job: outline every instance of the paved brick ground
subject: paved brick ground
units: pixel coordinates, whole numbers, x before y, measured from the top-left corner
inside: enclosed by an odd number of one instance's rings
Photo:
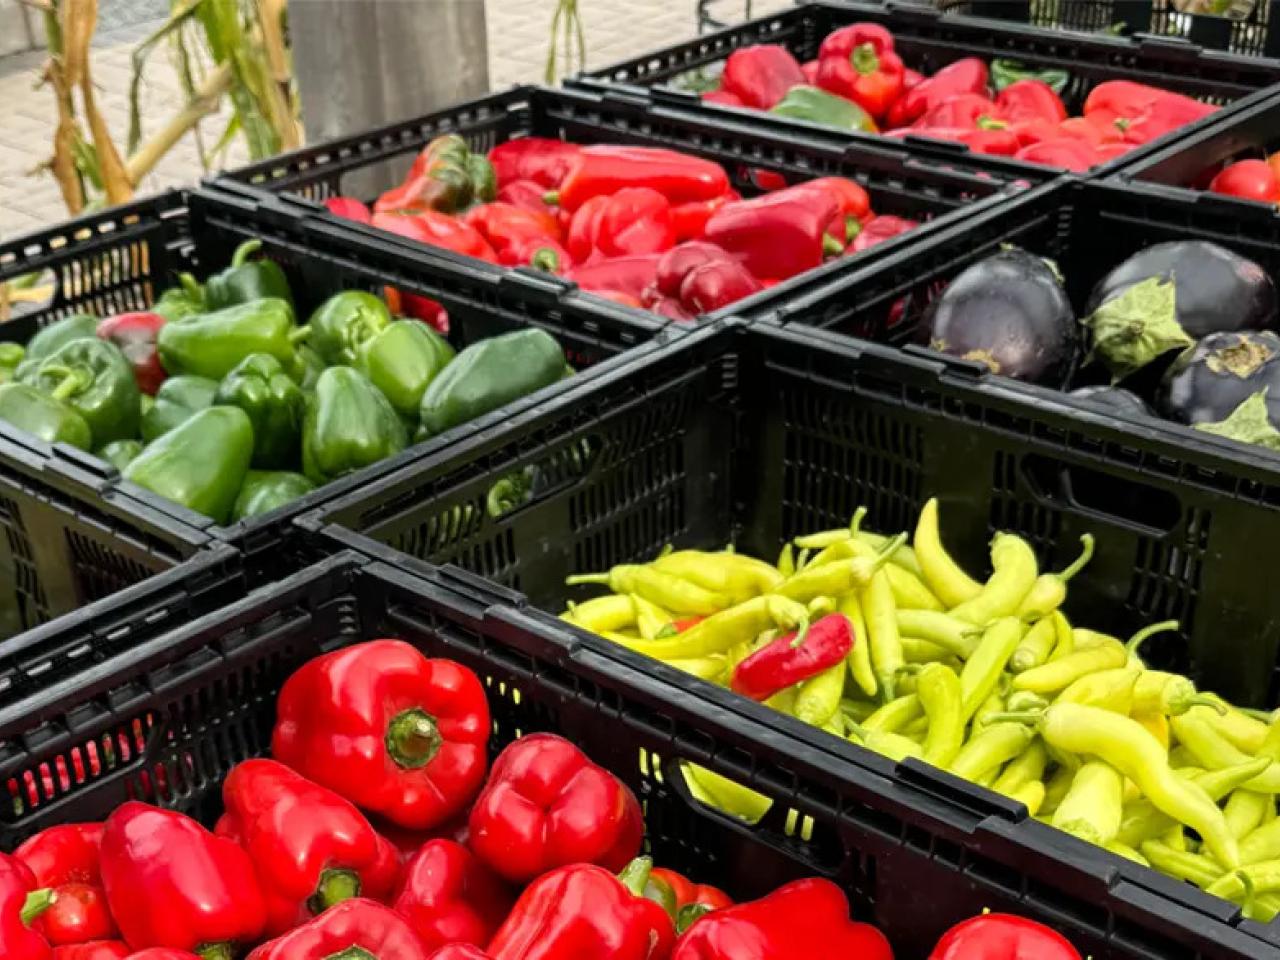
[[[28,172],[48,157],[55,120],[50,91],[33,89],[42,58],[37,52],[0,58],[0,204],[0,238],[19,234],[66,216],[56,185],[49,175],[28,176]],[[603,66],[695,35],[694,0],[579,0],[585,26],[589,67]],[[486,0],[491,82],[494,89],[542,80],[548,32],[556,0]],[[102,108],[112,128],[122,140],[128,128],[128,84],[131,73],[130,53],[134,45],[154,27],[156,21],[132,22],[139,10],[154,9],[155,0],[117,0],[122,9],[99,31],[93,65]],[[184,99],[164,51],[157,50],[145,76],[145,115],[151,129],[178,110]],[[195,181],[203,175],[195,139],[189,137],[166,156],[138,192],[147,193]],[[716,9],[727,19],[742,19],[749,1],[753,15],[784,7],[789,0],[721,0]],[[215,142],[226,119],[212,117],[201,126],[208,144]],[[245,162],[244,150],[237,144],[227,156],[229,166]]]

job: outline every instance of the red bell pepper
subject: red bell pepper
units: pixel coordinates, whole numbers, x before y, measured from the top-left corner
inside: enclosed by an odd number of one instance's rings
[[[547,207],[537,211],[506,202],[496,201],[471,207],[461,218],[477,230],[498,254],[515,239],[531,236],[547,237],[556,240],[560,240],[560,230],[555,214]]]
[[[371,223],[372,213],[364,203],[354,198],[337,196],[328,198],[324,202],[326,209],[337,216],[366,224]]]
[[[985,129],[950,127],[938,128],[914,127],[889,131],[884,135],[895,137],[915,136],[962,143],[974,152],[990,155],[1013,156],[1022,147],[1016,134],[1009,129]]]
[[[557,188],[565,177],[573,161],[583,148],[579,145],[555,139],[535,137],[523,137],[500,144],[489,151],[488,158],[495,172],[498,186],[500,190],[514,181],[534,181],[546,190]]]
[[[498,877],[466,847],[451,840],[437,839],[428,842],[407,862],[399,891],[392,908],[407,920],[428,950],[453,942],[463,942],[483,946],[489,942],[510,911],[514,900],[512,893]]]
[[[957,94],[968,93],[986,95],[988,83],[988,67],[981,59],[971,57],[958,60],[944,67],[932,76],[904,91],[903,95],[893,104],[888,113],[886,123],[891,127],[909,126],[934,106]]]
[[[840,177],[824,177],[804,182],[798,186],[803,189],[815,190],[835,198],[839,208],[836,216],[828,226],[826,232],[837,239],[847,243],[855,237],[861,228],[862,223],[872,215],[870,199],[865,189],[854,181]]]
[[[424,945],[405,919],[390,909],[374,901],[358,898],[344,901],[303,925],[254,949],[247,960],[426,960],[430,952]]]
[[[119,348],[130,365],[139,388],[144,394],[153,395],[168,376],[158,357],[156,338],[160,329],[167,321],[158,314],[147,312],[133,312],[115,315],[101,320],[96,329],[97,336]]]
[[[736,191],[731,189],[720,196],[704,201],[695,201],[676,205],[671,208],[672,225],[675,231],[677,242],[700,239],[704,235],[706,223],[715,212],[727,204],[741,199],[741,195]]]
[[[22,861],[31,870],[37,886],[53,888],[70,883],[101,885],[100,851],[103,829],[102,823],[82,823],[55,826],[37,833],[15,849],[13,856]]]
[[[926,78],[923,74],[908,67],[904,72],[904,92],[913,89],[925,80]]]
[[[721,89],[738,97],[745,106],[768,111],[781,100],[791,88],[805,82],[804,74],[798,61],[785,47],[773,44],[762,44],[739,48],[731,53],[725,63],[722,75]]]
[[[499,254],[499,263],[508,266],[526,265],[548,273],[563,274],[574,265],[574,259],[560,243],[552,239],[529,236],[513,242]]]
[[[732,671],[731,689],[758,701],[764,701],[777,692],[816,675],[843,660],[855,642],[848,618],[839,613],[823,617],[813,623],[805,633],[792,632],[782,635],[742,660]]]
[[[1000,91],[995,100],[996,109],[1001,119],[1011,122],[1042,120],[1056,125],[1067,119],[1068,114],[1060,97],[1048,84],[1038,79],[1029,78],[1014,82]]]
[[[535,213],[547,213],[555,217],[556,209],[546,203],[545,196],[547,191],[534,180],[514,180],[499,189],[495,199],[499,202],[507,203]]]
[[[26,865],[14,857],[0,853],[0,946],[4,960],[49,960],[52,956],[52,949],[47,941],[32,927],[38,917],[50,907],[54,899],[53,890],[37,889],[34,875]]]
[[[657,267],[662,255],[656,254],[641,255],[598,260],[590,264],[580,264],[566,272],[565,277],[585,290],[596,293],[615,291],[626,295],[634,300],[634,305],[640,305],[645,289],[655,282]]]
[[[654,313],[676,322],[686,323],[695,320],[694,316],[677,298],[661,297],[646,299],[643,303],[644,308]]]
[[[101,886],[78,883],[66,883],[53,888],[54,902],[32,925],[53,946],[76,944],[116,937],[117,930],[108,906],[105,892]]]
[[[676,234],[672,219],[671,205],[661,193],[646,187],[622,188],[610,196],[593,197],[580,207],[574,215],[566,242],[568,252],[576,261],[583,262],[591,259],[664,252],[676,243]]]
[[[679,298],[682,285],[686,277],[693,269],[707,263],[732,260],[730,254],[719,246],[703,241],[694,240],[682,243],[663,254],[657,262],[654,288],[659,297]]]
[[[696,920],[710,912],[732,906],[734,901],[721,890],[713,886],[694,883],[675,871],[663,868],[653,868],[650,877],[650,885],[664,886],[669,890],[677,934],[682,933]],[[666,900],[665,893],[661,899]]]
[[[556,867],[572,863],[595,863],[612,870],[620,869],[638,853],[644,828],[640,806],[629,788],[607,770],[592,763],[581,750],[563,738],[549,734],[533,734],[521,738],[504,749],[495,762],[489,779],[470,813],[470,846],[492,870],[514,882],[527,881]]]
[[[745,107],[746,105],[739,97],[728,91],[720,89],[705,92],[700,95],[700,99],[704,102],[719,105],[737,107]]]
[[[183,950],[164,948],[149,948],[129,955],[127,960],[203,960],[202,956]]]
[[[1023,147],[1014,155],[1016,159],[1063,168],[1076,172],[1084,172],[1101,162],[1097,148],[1082,140],[1070,137],[1059,137]]]
[[[487,952],[472,944],[464,943],[453,943],[442,946],[429,955],[429,960],[491,960]]]
[[[892,33],[886,28],[880,25],[868,22],[858,22],[832,31],[825,37],[820,45],[818,55],[819,59],[834,57],[848,58],[859,48],[868,47],[877,55],[894,51],[894,39]]]
[[[1004,129],[1007,125],[995,103],[983,94],[963,93],[952,96],[933,105],[914,125],[915,129],[949,128]]]
[[[53,949],[53,960],[124,960],[132,954],[126,943],[116,940],[98,940],[90,942],[58,946]],[[190,958],[195,954],[188,954]]]
[[[860,960],[892,960],[893,955],[887,940],[876,927],[850,920],[847,900],[840,888],[828,880],[812,878],[795,881],[779,888],[764,898],[715,911],[695,923],[681,936],[672,953],[672,960],[742,960],[746,956],[782,960],[809,960],[821,956],[856,958]]]
[[[132,800],[118,807],[105,822],[101,851],[101,869],[111,911],[125,941],[135,948],[166,947],[200,952],[209,960],[230,960],[237,945],[255,941],[265,928],[266,914],[263,897],[250,857],[232,841],[214,835],[187,816]]]
[[[728,176],[721,166],[711,161],[662,148],[616,145],[599,145],[582,148],[557,191],[547,198],[569,212],[575,211],[592,197],[612,194],[627,187],[647,187],[660,193],[672,204],[709,200],[722,195],[730,189]]]
[[[1213,112],[1217,108],[1180,95],[1171,95],[1157,101],[1142,114],[1127,125],[1124,130],[1125,142],[1137,145],[1144,144],[1202,118]]]
[[[969,919],[955,926],[942,937],[929,956],[929,960],[1041,960],[1080,960],[1080,955],[1064,937],[1051,928],[1022,917],[996,913],[989,913]]]
[[[341,794],[360,807],[407,828],[424,830],[444,823],[468,805],[485,778],[490,716],[483,684],[468,668],[447,659],[429,659],[403,640],[380,639],[354,645],[311,659],[286,681],[279,696],[272,745],[272,755],[306,777]]]
[[[839,211],[837,201],[825,193],[800,185],[724,206],[707,222],[705,239],[722,247],[742,263],[757,278],[783,280],[821,264],[825,255],[836,255],[843,251],[843,244],[824,232]]]
[[[662,906],[642,896],[653,861],[642,857],[628,864],[619,876],[600,866],[578,863],[558,868],[539,877],[527,887],[485,951],[494,960],[554,960],[557,956],[577,960],[667,960],[675,936],[672,921]]]
[[[867,41],[853,47],[849,54],[835,53],[820,55],[816,85],[829,92],[855,102],[878,122],[884,119],[890,108],[903,93],[905,68],[901,58],[890,49],[877,49],[875,42]]]
[[[1273,167],[1265,160],[1247,159],[1231,164],[1215,176],[1209,186],[1209,190],[1216,193],[1269,204],[1280,203],[1280,182]]]
[[[694,315],[713,312],[761,291],[765,288],[743,265],[735,260],[720,260],[702,264],[689,271],[681,285],[679,300],[686,311]]]
[[[820,65],[820,59],[814,59],[801,63],[801,69],[805,79],[805,84],[811,86],[818,86],[818,72]]]
[[[497,262],[496,253],[475,228],[455,217],[432,210],[422,210],[411,213],[399,213],[381,212],[373,214],[371,225],[419,242],[490,262]]]
[[[276,936],[343,900],[359,896],[380,900],[391,895],[398,876],[398,854],[391,843],[380,836],[352,803],[332,791],[310,781],[274,759],[250,759],[233,768],[223,784],[224,815],[218,821],[214,832],[239,844],[253,860],[267,909],[266,935]]]

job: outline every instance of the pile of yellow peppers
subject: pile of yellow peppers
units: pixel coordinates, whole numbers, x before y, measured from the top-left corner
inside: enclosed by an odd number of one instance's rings
[[[927,502],[910,539],[863,531],[861,509],[848,527],[796,537],[773,563],[727,551],[667,551],[650,563],[615,567],[606,573],[570,577],[569,584],[603,584],[613,593],[569,606],[563,619],[708,681],[738,689],[744,663],[786,662],[792,684],[768,695],[765,704],[898,761],[913,757],[1022,802],[1031,815],[1073,835],[1242,905],[1245,915],[1267,922],[1280,912],[1280,725],[1270,715],[1234,708],[1215,695],[1199,692],[1187,677],[1147,668],[1138,649],[1147,635],[1178,627],[1173,621],[1150,626],[1126,641],[1070,624],[1061,611],[1069,579],[1088,563],[1094,544],[1086,534],[1080,559],[1060,573],[1040,573],[1032,547],[1015,534],[997,533],[990,547],[992,574],[984,583],[971,578],[947,553],[940,535],[937,501]],[[754,822],[767,811],[769,799],[705,770],[685,767],[685,780],[696,798]],[[853,642],[833,649],[831,639],[834,616],[846,618]]]

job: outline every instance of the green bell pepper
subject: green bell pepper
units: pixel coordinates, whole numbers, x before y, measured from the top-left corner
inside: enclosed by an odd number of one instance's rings
[[[204,290],[191,274],[183,273],[179,275],[179,286],[166,290],[151,308],[151,312],[164,317],[167,322],[174,322],[207,312],[206,300]]]
[[[354,366],[357,362],[361,346],[386,328],[392,321],[391,313],[383,301],[372,294],[361,291],[345,291],[330,298],[320,305],[311,316],[309,326],[311,332],[309,342],[328,366]]]
[[[16,378],[17,369],[23,362],[25,358],[25,348],[20,344],[9,342],[0,342],[0,383],[11,382]]]
[[[97,318],[86,314],[76,314],[58,321],[38,331],[26,344],[24,360],[18,365],[15,379],[20,379],[22,375],[37,366],[38,362],[51,355],[68,343],[82,339],[96,338],[96,330],[99,322]]]
[[[82,416],[66,404],[28,385],[17,383],[0,384],[0,418],[50,443],[65,443],[88,451],[92,445],[92,435],[89,425]]]
[[[314,349],[306,344],[297,344],[297,354],[299,361],[296,371],[296,378],[299,385],[305,393],[313,392],[317,380],[326,367],[325,363]]]
[[[160,387],[150,407],[143,412],[141,423],[141,435],[146,442],[153,442],[201,411],[213,405],[220,383],[209,378],[187,375],[168,377]]]
[[[221,382],[214,400],[214,404],[240,407],[249,416],[254,432],[253,467],[270,470],[298,463],[301,428],[306,406],[305,395],[297,383],[291,379],[277,359],[267,354],[252,354],[235,367]]]
[[[214,311],[266,298],[277,298],[293,305],[292,293],[287,278],[279,265],[270,259],[248,260],[262,248],[262,240],[253,239],[243,242],[235,251],[229,268],[207,278],[204,290],[207,310]]]
[[[285,300],[269,298],[226,308],[164,325],[156,338],[161,363],[170,375],[192,374],[220,380],[248,356],[255,353],[266,353],[276,358],[290,371],[297,370],[298,362],[295,343],[307,336],[307,328],[296,328],[292,308]]]
[[[1057,94],[1061,95],[1070,81],[1070,72],[1060,68],[1048,68],[1038,69],[1027,65],[1019,61],[1005,58],[996,58],[991,61],[990,78],[994,89],[998,93],[1011,84],[1024,79],[1038,79],[1050,86]]]
[[[407,444],[406,431],[390,402],[357,370],[342,365],[328,368],[321,376],[308,406],[304,423],[302,449],[303,473],[313,482],[319,485],[400,452]]]
[[[472,205],[495,201],[498,190],[496,174],[492,164],[485,154],[472,153],[467,160],[467,173],[472,186],[473,196]]]
[[[456,355],[447,340],[418,320],[405,319],[394,322],[362,345],[358,367],[385,396],[401,416],[416,420],[422,395],[430,383]]]
[[[427,388],[422,397],[419,412],[420,427],[417,439],[424,439],[476,418],[560,380],[566,367],[566,360],[562,349],[555,339],[541,329],[529,328],[480,341],[464,349]]]
[[[871,133],[879,132],[873,118],[854,102],[812,86],[798,85],[791,88],[780,102],[769,111],[777,115],[848,130],[856,130]]]
[[[65,403],[80,414],[90,426],[94,444],[100,446],[111,441],[136,437],[139,431],[140,411],[140,392],[130,364],[115,345],[95,337],[69,342],[21,375],[19,380]]]
[[[266,513],[295,500],[314,490],[315,486],[304,475],[283,471],[265,471],[249,470],[231,513],[233,522]]]
[[[113,441],[95,450],[94,455],[112,464],[119,471],[123,471],[128,464],[140,454],[144,446],[142,442],[135,439],[126,439]]]
[[[212,406],[196,414],[146,447],[122,472],[125,479],[223,524],[227,523],[249,467],[253,446],[253,428],[247,415],[237,407]]]

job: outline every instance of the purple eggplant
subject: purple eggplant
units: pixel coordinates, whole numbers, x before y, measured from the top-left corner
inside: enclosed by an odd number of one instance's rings
[[[1280,336],[1270,331],[1236,333],[1217,333],[1206,337],[1179,357],[1165,374],[1157,398],[1157,407],[1162,414],[1172,420],[1192,425],[1224,422],[1252,395],[1268,391],[1268,405],[1280,405]]]
[[[1124,388],[1104,385],[1093,385],[1070,391],[1069,396],[1080,400],[1092,406],[1125,416],[1141,415],[1146,416],[1155,416],[1148,404],[1136,394]]]
[[[923,326],[930,347],[947,354],[984,363],[995,373],[1030,382],[1061,386],[1073,370],[1077,357],[1078,337],[1074,315],[1055,269],[1046,261],[1023,250],[1007,249],[970,266],[957,276],[929,308]]]
[[[1218,245],[1199,240],[1161,243],[1141,251],[1115,267],[1093,288],[1081,322],[1090,332],[1092,354],[1102,361],[1117,379],[1130,375],[1164,355],[1191,347],[1195,342],[1213,334],[1267,329],[1277,325],[1277,294],[1272,278],[1257,264]]]

